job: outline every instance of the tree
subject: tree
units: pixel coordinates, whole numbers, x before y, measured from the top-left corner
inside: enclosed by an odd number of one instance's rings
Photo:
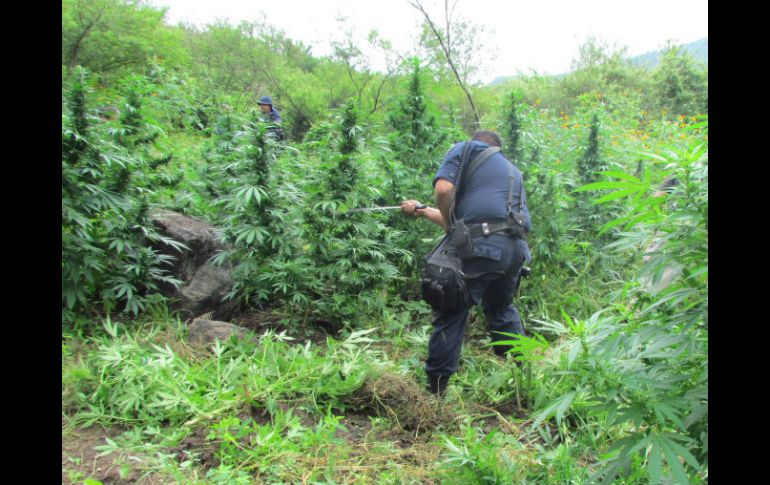
[[[444,29],[440,28],[430,16],[420,0],[409,0],[410,5],[422,13],[426,22],[422,37],[423,45],[427,47],[438,65],[447,64],[451,70],[458,84],[463,91],[472,109],[476,124],[480,124],[479,114],[468,86],[469,77],[477,71],[479,63],[483,57],[479,54],[483,49],[483,45],[480,41],[480,28],[466,21],[453,21],[453,16],[457,0],[453,2],[450,9],[449,0],[444,0]],[[427,33],[431,33],[438,46],[430,42]]]
[[[384,77],[372,71],[369,58],[362,49],[362,45],[367,45],[371,48],[380,49],[387,55],[391,48],[390,43],[381,38],[376,30],[372,30],[364,41],[356,37],[352,28],[345,26],[346,18],[340,16],[337,20],[343,36],[342,40],[332,40],[331,45],[334,50],[333,58],[344,65],[349,79],[354,89],[359,103],[363,106],[365,101],[369,101],[372,105],[368,112],[373,113],[382,107],[381,100],[383,89],[394,73],[394,69],[389,61]]]
[[[596,37],[590,36],[584,43],[580,45],[578,58],[573,60],[571,64],[573,72],[563,78],[562,83],[566,98],[565,105],[558,107],[564,111],[571,111],[572,105],[576,99],[585,94],[595,94],[606,100],[614,95],[614,99],[629,99],[630,93],[638,90],[649,77],[644,69],[633,67],[627,58],[626,47],[610,46]]]
[[[323,94],[316,86],[321,85],[317,72],[324,69],[325,61],[312,58],[308,46],[287,38],[284,33],[261,22],[242,22],[235,26],[220,20],[205,27],[185,26],[187,41],[194,62],[191,68],[194,76],[202,80],[206,91],[215,95],[237,109],[244,110],[254,106],[261,95],[269,92],[282,114],[283,121],[290,136],[295,139],[301,138],[311,125],[327,108]]]
[[[125,68],[134,68],[142,66],[154,58],[165,60],[171,63],[184,63],[186,59],[185,51],[181,47],[181,31],[163,24],[166,9],[147,5],[140,0],[62,0],[62,62],[69,70],[78,65],[86,67],[92,72],[102,74],[109,73]]]
[[[673,114],[684,114],[703,113],[708,111],[708,99],[707,76],[705,68],[698,66],[694,58],[688,53],[682,50],[680,46],[669,42],[663,51],[660,63],[653,74],[655,90],[660,107],[669,111]]]

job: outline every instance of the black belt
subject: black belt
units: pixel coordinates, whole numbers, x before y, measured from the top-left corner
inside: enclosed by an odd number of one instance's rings
[[[473,238],[481,236],[487,236],[493,233],[501,232],[512,228],[507,221],[499,221],[497,222],[469,223],[468,225],[470,236]]]

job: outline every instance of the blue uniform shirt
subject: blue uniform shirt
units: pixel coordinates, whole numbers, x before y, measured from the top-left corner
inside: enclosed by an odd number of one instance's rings
[[[502,153],[498,152],[485,161],[475,172],[470,179],[465,178],[460,185],[460,191],[457,195],[455,217],[469,223],[480,223],[506,219],[509,181],[509,168],[512,164]],[[454,145],[446,155],[433,180],[434,187],[438,179],[445,179],[456,185],[460,161],[464,143],[462,142]],[[513,165],[513,211],[524,212],[526,229],[531,230],[531,222],[524,189],[522,175],[518,168]],[[465,171],[473,158],[490,145],[479,141],[469,141],[471,146],[464,170]]]

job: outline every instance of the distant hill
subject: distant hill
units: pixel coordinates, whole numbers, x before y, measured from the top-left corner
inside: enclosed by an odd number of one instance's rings
[[[708,67],[708,38],[704,38],[687,44],[682,45],[683,51],[688,52],[695,59],[702,62]],[[628,58],[633,65],[641,67],[646,67],[652,69],[656,67],[660,60],[661,51],[653,51]],[[488,84],[493,85],[500,84],[517,76],[499,76]],[[559,74],[555,76],[562,76],[565,74]]]
[[[708,67],[708,38],[704,38],[694,42],[682,45],[682,50],[690,54],[695,59],[703,63]],[[633,65],[644,67],[654,68],[659,63],[660,59],[661,51],[654,51],[635,56],[629,59]]]

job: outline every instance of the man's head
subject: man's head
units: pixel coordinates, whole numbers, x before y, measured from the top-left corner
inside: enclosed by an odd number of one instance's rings
[[[502,142],[499,136],[495,133],[491,131],[478,131],[473,135],[472,141],[480,141],[489,145],[502,148]]]
[[[270,112],[272,109],[272,101],[271,97],[267,96],[264,96],[259,99],[258,104],[260,108],[263,112]]]

